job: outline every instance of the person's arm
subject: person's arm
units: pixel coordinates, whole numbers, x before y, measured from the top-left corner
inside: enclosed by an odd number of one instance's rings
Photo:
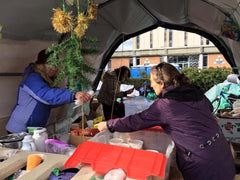
[[[36,73],[31,73],[27,78],[24,83],[23,87],[32,97],[45,104],[54,105],[60,105],[72,102],[74,101],[74,98],[79,99],[81,100],[83,96],[83,102],[87,100],[89,97],[84,93],[82,96],[80,92],[75,93],[77,94],[72,93],[69,89],[62,89],[54,88],[50,88],[47,84],[41,77],[41,76]]]
[[[127,117],[114,119],[109,120],[106,122],[102,122],[96,125],[100,131],[107,129],[112,132],[116,131],[121,132],[128,132],[135,131],[161,125],[165,124],[165,117],[164,119],[161,110],[159,110],[159,102],[157,103],[155,102],[146,110],[138,114],[132,115]]]

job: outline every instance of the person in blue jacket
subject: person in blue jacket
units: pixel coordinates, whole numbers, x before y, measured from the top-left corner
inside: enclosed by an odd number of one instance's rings
[[[52,106],[61,105],[72,102],[76,99],[83,101],[84,104],[92,98],[88,93],[84,92],[78,92],[74,93],[67,89],[61,89],[52,87],[53,82],[57,75],[58,71],[57,67],[50,67],[47,63],[47,59],[51,53],[47,54],[46,55],[45,50],[41,50],[38,55],[36,63],[31,63],[25,70],[23,74],[23,78],[18,90],[17,102],[13,110],[6,126],[6,130],[10,133],[14,133],[27,132],[27,127],[44,127],[47,123],[50,113]]]

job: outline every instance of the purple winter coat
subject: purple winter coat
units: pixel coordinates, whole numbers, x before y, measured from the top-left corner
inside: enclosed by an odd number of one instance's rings
[[[172,139],[175,143],[176,147],[178,166],[185,180],[233,180],[235,175],[235,168],[232,155],[228,144],[220,128],[212,114],[212,106],[209,100],[204,95],[200,89],[195,86],[181,87],[175,88],[174,86],[170,86],[161,92],[158,99],[146,110],[140,113],[126,117],[117,119],[112,119],[107,122],[108,129],[111,131],[125,132],[129,132],[157,126],[161,126]]]

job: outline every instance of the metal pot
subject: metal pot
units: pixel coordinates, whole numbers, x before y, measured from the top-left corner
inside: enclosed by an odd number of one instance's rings
[[[20,141],[16,141],[14,142],[10,142],[0,143],[0,147],[8,148],[15,149],[20,149],[22,146],[22,142]]]
[[[22,146],[22,141],[24,136],[17,134],[8,134],[10,135],[2,136],[0,138],[0,147],[9,148],[16,149],[20,149]]]

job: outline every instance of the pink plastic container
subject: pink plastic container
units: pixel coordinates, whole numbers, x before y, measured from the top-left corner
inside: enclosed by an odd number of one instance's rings
[[[63,154],[65,148],[69,147],[69,145],[61,141],[54,139],[46,139],[45,142],[45,148],[46,152],[50,153]]]

